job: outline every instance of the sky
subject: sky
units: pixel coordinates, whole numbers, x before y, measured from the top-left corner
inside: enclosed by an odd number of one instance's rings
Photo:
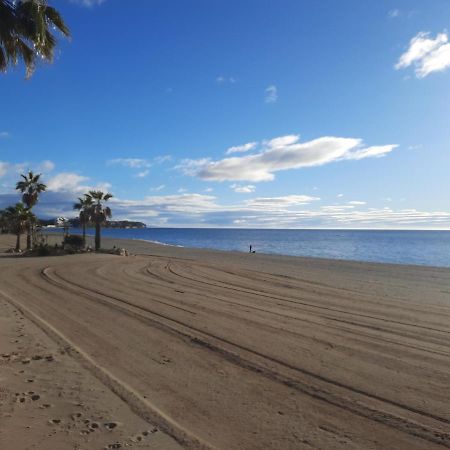
[[[13,189],[20,173],[30,169],[39,172],[48,187],[36,210],[40,218],[73,217],[72,204],[90,188],[112,192],[111,208],[115,219],[138,220],[157,227],[333,228],[450,229],[450,4],[449,0],[139,0],[131,3],[123,0],[49,0],[63,15],[72,32],[71,40],[60,39],[53,64],[40,64],[32,78],[27,80],[22,65],[0,76],[0,209],[21,199]]]

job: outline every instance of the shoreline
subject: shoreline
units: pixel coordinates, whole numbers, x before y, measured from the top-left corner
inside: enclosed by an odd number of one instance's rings
[[[152,255],[152,251],[156,250],[158,246],[177,249],[185,249],[186,252],[190,252],[199,256],[206,255],[211,252],[226,255],[232,255],[237,256],[248,255],[253,258],[264,257],[278,259],[288,259],[310,261],[322,261],[328,264],[338,263],[355,265],[353,264],[384,266],[389,266],[411,268],[427,268],[439,270],[441,269],[450,271],[450,266],[443,266],[423,264],[401,263],[360,260],[351,259],[333,258],[314,256],[290,255],[275,253],[270,253],[258,252],[251,254],[247,251],[230,250],[218,249],[206,247],[192,247],[166,243],[138,238],[102,237],[102,244],[107,243],[111,246],[125,248],[135,254],[148,255]],[[86,239],[89,245],[94,246],[94,235],[86,235]],[[63,233],[52,232],[47,234],[43,233],[46,236],[62,236]],[[143,244],[140,249],[136,242],[140,242]],[[146,248],[147,245],[156,247]]]

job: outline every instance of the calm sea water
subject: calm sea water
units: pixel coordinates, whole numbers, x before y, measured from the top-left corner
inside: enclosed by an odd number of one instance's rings
[[[248,252],[250,244],[257,253],[267,253],[298,256],[305,256],[391,263],[429,265],[450,267],[450,231],[401,231],[355,230],[285,230],[263,229],[231,229],[149,228],[147,229],[103,229],[102,236],[109,237],[144,240],[179,246]],[[78,229],[71,229],[71,233],[80,233]],[[90,229],[87,234],[93,234],[94,230]]]

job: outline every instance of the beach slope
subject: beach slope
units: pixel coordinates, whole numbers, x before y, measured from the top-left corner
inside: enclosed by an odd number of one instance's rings
[[[105,240],[105,244],[129,248],[136,256],[122,257],[103,254],[91,254],[41,258],[16,258],[4,255],[0,259],[0,305],[2,325],[0,336],[2,379],[0,418],[0,448],[33,449],[51,450],[108,448],[115,443],[136,448],[303,449],[450,449],[450,269],[375,264],[187,249],[143,243]],[[12,245],[11,237],[0,237],[0,249],[5,250]],[[121,424],[110,431],[106,423]],[[40,396],[35,402],[30,391]],[[100,425],[92,430],[91,421]]]

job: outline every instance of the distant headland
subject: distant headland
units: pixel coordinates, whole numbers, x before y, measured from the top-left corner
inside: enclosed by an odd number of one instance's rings
[[[69,218],[57,217],[59,218],[47,219],[39,219],[40,226],[49,228],[58,227],[63,227],[67,226],[73,228],[81,228],[80,218]],[[122,220],[108,220],[102,225],[104,228],[133,229],[141,229],[147,227],[145,223],[136,221]],[[89,224],[86,225],[89,227]]]

